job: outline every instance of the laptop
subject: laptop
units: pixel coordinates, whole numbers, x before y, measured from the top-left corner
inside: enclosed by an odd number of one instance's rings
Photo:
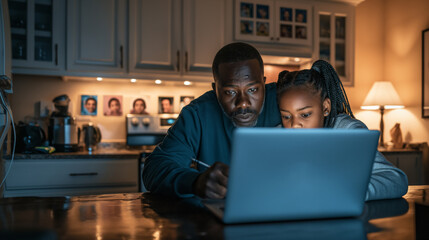
[[[379,131],[360,129],[291,129],[269,128],[238,128],[233,132],[232,149],[227,194],[225,199],[219,200],[203,200],[204,205],[225,223],[237,223],[312,219],[346,217],[353,217],[361,215],[378,143]]]

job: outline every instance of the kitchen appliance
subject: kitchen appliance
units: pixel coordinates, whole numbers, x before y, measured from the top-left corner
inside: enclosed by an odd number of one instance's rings
[[[75,122],[75,118],[71,116],[68,110],[70,100],[67,95],[61,95],[53,99],[56,110],[51,114],[49,127],[48,130],[49,140],[51,145],[54,146],[57,152],[71,152],[78,151],[78,147],[80,131]]]
[[[41,127],[36,125],[26,124],[22,122],[19,122],[16,127],[16,152],[23,153],[31,153],[35,152],[35,147],[41,146],[45,143],[46,137],[45,133]]]
[[[170,114],[148,115],[126,114],[126,130],[127,134],[126,138],[126,142],[128,146],[139,146],[156,145],[162,141],[166,134],[169,127],[173,125],[177,118],[179,114]]]
[[[100,129],[91,122],[90,123],[83,125],[82,128],[83,141],[85,144],[85,149],[89,151],[89,152],[93,151],[96,146],[101,140],[101,133]]]

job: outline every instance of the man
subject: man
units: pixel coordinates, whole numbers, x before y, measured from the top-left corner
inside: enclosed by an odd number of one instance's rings
[[[232,132],[237,127],[275,127],[281,123],[276,100],[276,84],[265,85],[265,81],[262,58],[255,48],[245,43],[233,43],[223,47],[216,55],[212,67],[214,79],[213,90],[207,92],[184,107],[176,122],[169,130],[164,140],[145,161],[142,177],[146,188],[151,192],[180,197],[189,197],[195,195],[206,198],[225,198],[228,177]],[[190,167],[193,158],[212,166],[208,169],[200,165],[195,169]]]
[[[171,113],[173,112],[173,108],[172,103],[170,98],[163,98],[161,101],[161,113]]]
[[[97,103],[96,99],[93,97],[89,97],[85,100],[84,107],[83,111],[84,115],[96,115],[97,113],[96,111]]]

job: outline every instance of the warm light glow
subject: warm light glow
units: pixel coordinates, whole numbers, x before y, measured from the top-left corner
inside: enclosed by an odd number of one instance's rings
[[[102,81],[104,79],[100,77],[97,77],[96,80],[98,81]]]
[[[156,81],[155,79],[155,84],[161,84],[163,82],[159,79],[157,79]]]
[[[188,86],[192,84],[191,83],[190,81],[184,81],[184,85]]]
[[[295,63],[296,62],[300,62],[300,58],[294,58]]]
[[[378,81],[373,84],[371,89],[365,99],[360,109],[372,110],[376,110],[381,108],[379,107],[384,107],[384,109],[395,109],[404,107],[400,98],[393,86],[391,82],[387,81]]]
[[[134,83],[138,80],[134,79],[129,80],[133,83]]]

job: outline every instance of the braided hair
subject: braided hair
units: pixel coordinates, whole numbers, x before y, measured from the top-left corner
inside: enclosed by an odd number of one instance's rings
[[[338,114],[344,113],[349,115],[353,118],[355,118],[353,114],[344,88],[337,74],[332,66],[327,62],[323,60],[318,60],[312,65],[311,69],[306,69],[304,70],[291,72],[287,71],[282,71],[279,75],[277,85],[277,94],[278,102],[282,93],[290,89],[298,87],[306,87],[315,94],[320,94],[322,103],[327,98],[329,98],[331,102],[331,110],[329,115],[325,118],[324,127],[332,127],[334,123],[334,120]]]

